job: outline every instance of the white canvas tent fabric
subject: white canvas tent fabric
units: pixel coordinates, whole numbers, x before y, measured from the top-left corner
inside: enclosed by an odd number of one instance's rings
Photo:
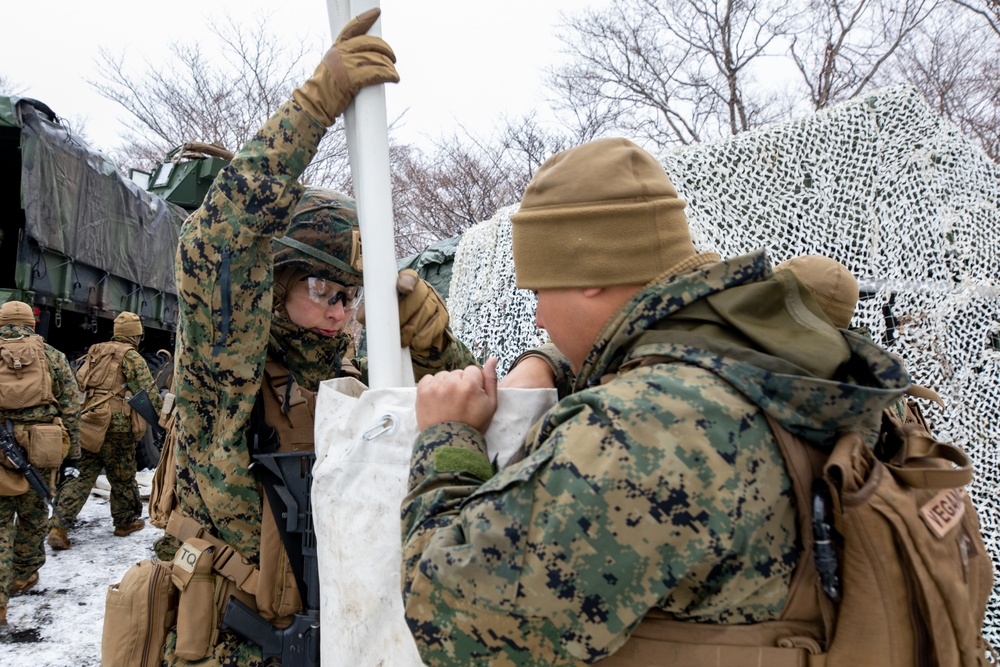
[[[321,588],[321,657],[323,665],[351,665],[409,667],[422,664],[404,618],[401,594],[401,564],[400,505],[406,493],[412,448],[418,432],[414,410],[415,388],[385,388],[370,390],[350,377],[323,382],[317,399],[316,452],[312,492]],[[502,468],[518,450],[528,427],[556,401],[555,390],[528,390],[506,389],[499,391],[498,410],[486,435],[490,456]]]
[[[863,293],[854,321],[903,360],[917,383],[937,390],[946,406],[922,405],[938,437],[966,448],[975,463],[976,478],[968,489],[980,513],[984,538],[998,573],[1000,564],[1000,168],[951,124],[941,119],[910,87],[886,89],[802,119],[714,143],[689,147],[661,156],[661,161],[684,200],[696,247],[728,257],[765,247],[775,264],[801,254],[825,254],[847,265],[858,279]],[[542,340],[534,324],[534,298],[530,292],[515,289],[509,218],[513,205],[466,232],[456,253],[449,302],[453,330],[479,356],[496,355],[504,370],[523,349]],[[998,575],[987,614],[985,635],[993,645],[1000,646],[1000,579]]]

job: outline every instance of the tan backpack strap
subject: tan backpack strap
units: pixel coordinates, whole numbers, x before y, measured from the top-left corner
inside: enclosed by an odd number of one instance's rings
[[[944,408],[944,403],[938,393],[932,389],[918,385],[912,384],[906,393],[911,396],[928,400],[935,402]]]
[[[790,585],[789,595],[781,617],[784,620],[821,620],[827,640],[831,637],[834,629],[835,611],[833,603],[823,592],[814,559],[814,542],[812,520],[812,497],[813,481],[821,475],[827,454],[794,436],[765,411],[765,416],[780,449],[792,484],[796,502],[800,539],[802,546],[798,563]]]
[[[910,434],[907,438],[904,452],[885,464],[896,479],[914,488],[952,488],[963,487],[973,480],[973,467],[970,457],[961,449],[951,444],[937,441],[930,437],[920,434]]]
[[[783,620],[741,625],[711,624],[679,621],[662,611],[655,609],[649,612],[622,647],[611,656],[600,663],[604,667],[655,667],[664,666],[716,667],[736,665],[752,665],[764,667],[824,667],[826,656],[817,636],[818,624]]]
[[[82,414],[90,411],[117,395],[127,387],[127,383],[124,383],[114,391],[107,394],[102,398],[87,406],[80,412]]]

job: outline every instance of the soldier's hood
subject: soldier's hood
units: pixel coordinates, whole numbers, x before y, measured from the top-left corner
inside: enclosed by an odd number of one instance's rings
[[[816,444],[830,444],[838,431],[857,430],[873,441],[881,420],[881,411],[909,388],[911,379],[899,360],[863,336],[833,327],[818,305],[789,271],[774,273],[766,253],[761,250],[679,275],[652,281],[609,319],[577,377],[576,388],[595,385],[606,375],[617,373],[622,365],[640,357],[661,356],[703,367],[719,375],[790,431]]]
[[[126,336],[114,334],[110,339],[110,342],[114,342],[127,344],[137,349],[142,337],[140,336]]]

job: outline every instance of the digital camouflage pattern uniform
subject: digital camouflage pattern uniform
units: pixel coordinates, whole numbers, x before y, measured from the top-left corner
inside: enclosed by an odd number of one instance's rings
[[[830,446],[839,430],[856,429],[875,441],[881,410],[910,385],[900,362],[869,341],[833,328],[790,275],[774,275],[765,252],[760,251],[669,278],[653,280],[607,322],[574,382],[574,393],[566,395],[531,428],[525,440],[525,458],[490,477],[479,464],[461,470],[454,462],[487,456],[483,435],[467,425],[450,421],[424,430],[415,444],[408,495],[403,506],[403,590],[408,624],[427,665],[565,665],[598,662],[617,651],[649,610],[661,609],[681,620],[702,623],[746,624],[779,617],[797,561],[797,525],[790,481],[764,412],[807,441]],[[656,355],[674,360],[622,370],[629,360]]]
[[[66,522],[72,523],[82,509],[102,470],[106,473],[110,488],[110,508],[113,524],[117,528],[127,526],[140,517],[142,512],[142,504],[136,479],[136,439],[133,435],[130,414],[118,411],[114,411],[101,448],[97,453],[82,449],[78,468],[80,475],[63,480],[58,489],[57,508]],[[162,400],[146,361],[135,348],[135,339],[131,337],[114,335],[109,341],[132,346],[122,357],[121,371],[127,385],[126,391],[129,396],[146,389],[153,409],[158,413],[162,407]],[[54,516],[53,525],[69,529]]]
[[[0,497],[0,607],[7,606],[10,587],[14,579],[25,580],[42,567],[46,558],[44,541],[48,528],[48,506],[32,489],[19,496]],[[0,424],[5,424],[7,419],[22,425],[50,423],[55,417],[60,417],[71,441],[67,459],[79,459],[79,418],[81,407],[79,392],[74,374],[64,354],[46,343],[45,356],[51,380],[52,393],[57,402],[53,404],[41,405],[18,411],[0,410]],[[31,327],[18,324],[0,326],[0,338],[9,339],[36,334]],[[42,477],[53,489],[57,468],[38,470]]]
[[[180,308],[174,383],[177,414],[177,493],[180,509],[256,564],[258,558],[262,507],[260,486],[250,468],[247,438],[251,411],[262,383],[265,352],[285,360],[298,384],[315,392],[320,381],[342,374],[341,364],[352,340],[346,332],[335,338],[325,337],[273,316],[272,236],[283,234],[305,189],[297,180],[314,155],[325,129],[293,101],[282,105],[216,179],[202,206],[184,223],[176,262]],[[197,665],[251,666],[261,663],[259,647],[244,643],[229,631],[222,631],[213,655]],[[421,360],[414,356],[415,376],[474,363],[472,356],[462,344],[453,344],[443,353]],[[173,653],[177,634],[172,631],[166,640],[165,663],[183,665],[190,664]],[[363,373],[365,363],[351,360]]]

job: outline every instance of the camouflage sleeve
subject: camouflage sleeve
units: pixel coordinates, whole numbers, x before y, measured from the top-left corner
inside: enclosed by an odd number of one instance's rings
[[[541,358],[550,366],[555,376],[555,386],[557,390],[557,394],[560,399],[573,393],[575,378],[570,362],[556,347],[550,340],[538,347],[529,349],[516,358],[508,370],[508,372],[524,359],[532,356]]]
[[[123,357],[122,370],[125,377],[129,393],[133,395],[145,389],[155,413],[159,413],[162,407],[162,399],[156,385],[147,363],[140,353],[134,350],[128,350]]]
[[[256,554],[260,520],[260,501],[246,443],[246,429],[261,379],[272,312],[272,236],[283,233],[291,219],[291,212],[305,189],[297,180],[313,156],[326,130],[292,101],[280,107],[217,177],[200,208],[188,218],[181,232],[176,262],[178,280],[179,318],[174,384],[177,410],[177,494],[182,507],[221,538],[249,554]]]
[[[75,459],[80,459],[79,432],[79,421],[82,408],[79,391],[75,375],[67,359],[63,353],[46,344],[47,360],[52,371],[53,393],[59,403],[60,417],[70,437],[70,450],[66,458]]]
[[[411,354],[411,359],[415,382],[419,380],[426,375],[432,375],[443,370],[455,370],[474,365],[480,365],[478,361],[464,343],[452,334],[451,336],[452,341],[443,352],[431,348],[426,354]],[[360,381],[368,385],[368,361],[367,357],[351,359],[352,364],[361,372]]]
[[[564,399],[532,427],[527,437],[527,458],[483,481],[473,462],[486,452],[483,436],[465,425],[448,423],[425,430],[415,443],[408,494],[402,506],[403,592],[407,621],[427,665],[473,665],[484,656],[503,656],[496,663],[541,666],[599,662],[619,648],[648,611],[657,606],[684,619],[735,624],[778,617],[795,561],[795,516],[782,460],[765,421],[754,407],[706,370],[684,368],[671,381],[646,369]],[[731,434],[744,433],[738,447]]]

